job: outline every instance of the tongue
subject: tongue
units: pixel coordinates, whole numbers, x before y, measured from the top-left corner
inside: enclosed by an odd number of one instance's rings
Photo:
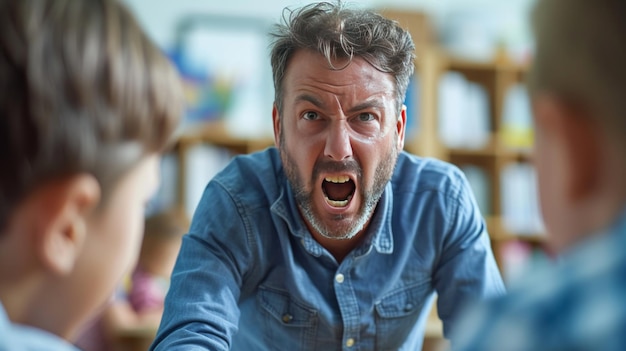
[[[354,189],[354,185],[352,181],[349,181],[345,183],[333,183],[324,181],[324,190],[327,196],[330,200],[337,201],[342,201],[347,200],[349,196],[353,193]]]

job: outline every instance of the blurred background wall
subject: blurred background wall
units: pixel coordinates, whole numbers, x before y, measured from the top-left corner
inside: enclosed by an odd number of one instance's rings
[[[530,40],[526,20],[528,10],[533,0],[362,0],[347,2],[357,7],[402,9],[425,12],[432,18],[443,39],[444,34],[452,31],[464,29],[468,31],[466,35],[474,36],[473,40],[482,41],[505,41],[517,50],[522,50],[529,45]],[[199,14],[212,14],[226,16],[242,16],[257,17],[273,22],[280,18],[283,8],[288,7],[297,7],[313,2],[298,0],[230,0],[226,1],[212,0],[124,0],[136,13],[155,41],[164,47],[170,47],[174,39],[174,33],[177,23],[185,16],[192,13]]]

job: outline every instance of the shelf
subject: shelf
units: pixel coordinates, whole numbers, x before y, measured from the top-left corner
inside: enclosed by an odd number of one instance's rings
[[[177,140],[175,148],[183,148],[200,143],[205,143],[226,148],[237,154],[245,154],[264,149],[265,148],[274,145],[274,139],[271,137],[260,137],[250,138],[234,136],[228,131],[224,122],[220,120],[216,121],[206,122],[185,127]]]
[[[532,158],[532,152],[528,149],[515,149],[506,145],[495,135],[493,135],[484,147],[474,149],[472,148],[448,148],[447,152],[451,160],[465,160],[473,158],[500,158],[508,161],[521,162],[531,162]]]
[[[486,217],[485,219],[490,236],[491,240],[501,242],[518,240],[540,245],[545,243],[546,239],[545,234],[538,233],[520,234],[514,234],[510,232],[503,228],[502,222],[500,217],[494,216]]]
[[[444,67],[450,70],[463,72],[474,71],[479,71],[497,73],[512,73],[516,75],[520,78],[527,72],[528,68],[527,64],[516,63],[504,57],[499,59],[497,58],[487,61],[479,61],[462,58],[449,54],[443,54],[446,59],[442,61],[444,62]]]

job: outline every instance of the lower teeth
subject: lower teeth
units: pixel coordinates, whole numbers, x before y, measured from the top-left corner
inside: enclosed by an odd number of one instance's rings
[[[328,197],[325,197],[325,199],[329,205],[333,206],[334,207],[346,207],[348,204],[351,197],[347,198],[349,199],[338,201],[329,199]]]

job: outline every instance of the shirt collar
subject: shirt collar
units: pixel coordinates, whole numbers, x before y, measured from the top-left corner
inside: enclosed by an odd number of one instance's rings
[[[363,243],[357,247],[355,254],[358,256],[364,255],[371,251],[372,247],[379,253],[388,254],[393,253],[392,218],[392,207],[393,199],[391,181],[386,186],[370,222],[368,228],[368,232]],[[298,237],[307,251],[311,254],[317,257],[321,256],[324,251],[323,247],[315,240],[309,231],[298,209],[293,191],[289,182],[281,173],[283,185],[277,198],[271,206],[271,211],[283,219],[285,222],[291,235]]]

